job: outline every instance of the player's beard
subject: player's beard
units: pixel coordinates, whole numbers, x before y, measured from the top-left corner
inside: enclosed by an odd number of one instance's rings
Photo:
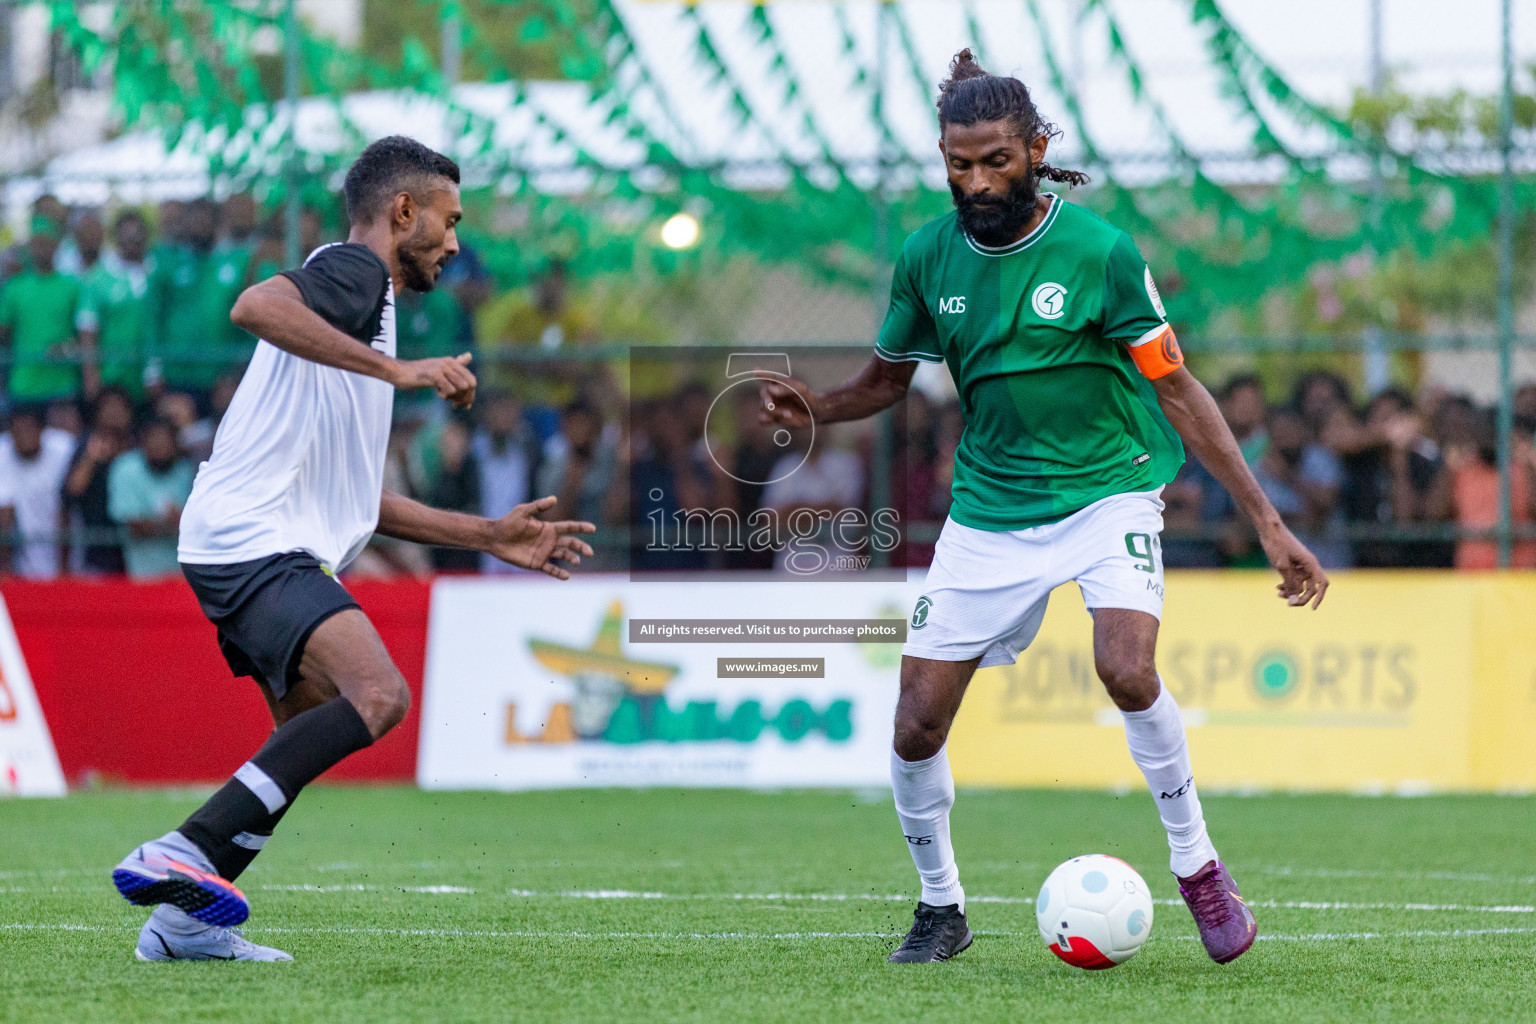
[[[991,247],[1002,247],[1017,241],[1023,228],[1035,214],[1038,194],[1035,176],[1031,169],[1018,177],[1005,194],[989,196],[985,199],[966,195],[954,182],[949,183],[962,228],[979,244]]]
[[[397,253],[405,286],[411,290],[423,293],[433,291],[438,276],[433,271],[441,272],[441,266],[428,255],[437,249],[441,239],[435,244],[429,244],[425,238],[425,224],[418,224],[417,230],[397,246]]]

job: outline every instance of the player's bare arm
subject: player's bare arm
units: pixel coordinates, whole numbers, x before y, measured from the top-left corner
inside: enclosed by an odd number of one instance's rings
[[[467,408],[473,403],[477,381],[468,367],[471,354],[418,360],[397,360],[363,344],[334,327],[307,306],[296,284],[280,274],[252,286],[239,296],[229,315],[236,325],[282,349],[307,360],[380,379],[401,390],[430,388],[459,408]]]
[[[579,565],[582,555],[592,556],[593,550],[579,535],[596,532],[594,523],[571,520],[547,522],[538,517],[555,505],[557,499],[551,495],[517,506],[505,516],[493,519],[432,508],[388,490],[383,490],[377,532],[390,537],[431,545],[459,547],[482,551],[510,564],[539,571],[561,580],[570,578],[569,568]]]
[[[1183,441],[1232,496],[1257,529],[1260,542],[1272,566],[1282,575],[1277,591],[1291,606],[1311,605],[1315,610],[1323,600],[1329,581],[1315,556],[1288,529],[1256,481],[1210,392],[1183,366],[1153,381],[1162,410]]]
[[[756,374],[764,382],[760,390],[763,402],[759,420],[766,424],[779,424],[790,427],[804,427],[813,421],[820,424],[863,419],[892,406],[906,395],[916,368],[916,362],[896,362],[874,356],[859,372],[837,387],[819,394],[815,393],[802,381],[763,372]]]

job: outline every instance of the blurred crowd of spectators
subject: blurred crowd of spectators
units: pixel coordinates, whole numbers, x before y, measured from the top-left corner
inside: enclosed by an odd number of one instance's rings
[[[1286,403],[1266,403],[1263,382],[1254,376],[1233,377],[1217,394],[1222,411],[1261,487],[1292,530],[1312,548],[1326,567],[1487,569],[1497,565],[1497,545],[1490,535],[1499,522],[1498,430],[1495,410],[1444,390],[1428,389],[1416,396],[1391,388],[1359,404],[1342,378],[1322,370],[1303,375]],[[1165,492],[1164,560],[1169,567],[1266,566],[1254,533],[1224,490],[1192,459]],[[1511,518],[1517,530],[1531,523],[1536,504],[1531,482],[1536,463],[1536,385],[1525,385],[1516,392],[1512,435]],[[1514,544],[1513,565],[1519,568],[1536,568],[1536,544],[1526,540]]]
[[[199,461],[210,453],[215,431],[256,341],[232,325],[227,313],[242,288],[286,266],[279,214],[263,215],[251,195],[235,194],[220,202],[207,198],[162,201],[155,209],[68,207],[50,194],[33,203],[26,241],[0,250],[0,349],[8,365],[0,382],[0,412],[10,427],[0,438],[0,539],[22,536],[21,544],[0,544],[0,570],[46,579],[64,572],[152,577],[174,572],[177,523]],[[474,308],[489,292],[476,254],[465,251],[433,294],[406,293],[397,303],[398,352],[404,359],[451,354],[470,347]],[[301,249],[306,253],[327,240],[319,212],[305,208],[300,220]]]
[[[162,201],[153,211],[130,206],[110,212],[90,207],[68,208],[50,194],[34,202],[27,241],[0,251],[0,343],[10,358],[2,395],[11,404],[91,403],[103,387],[119,387],[136,404],[154,405],[165,393],[188,394],[206,416],[217,378],[247,362],[255,340],[230,323],[228,312],[241,289],[284,268],[285,254],[280,213],[265,216],[249,194],[236,194],[219,203],[207,198]],[[400,353],[405,359],[455,353],[473,340],[473,311],[489,292],[477,254],[464,251],[435,293],[406,293],[396,302]],[[300,218],[300,251],[306,254],[328,238],[318,211],[306,208]]]
[[[0,347],[11,359],[0,400],[9,428],[0,438],[0,571],[39,578],[126,573],[139,579],[174,574],[177,521],[254,342],[229,323],[227,312],[241,288],[283,267],[281,232],[247,195],[166,203],[154,211],[68,209],[48,195],[37,200],[28,241],[0,253]],[[592,569],[688,570],[782,568],[784,554],[750,550],[709,551],[665,541],[683,509],[728,510],[742,524],[757,510],[830,512],[895,507],[908,533],[891,557],[895,565],[926,565],[948,506],[954,454],[963,427],[958,406],[913,390],[883,440],[870,422],[821,434],[808,456],[799,441],[784,447],[758,427],[755,393],[743,388],[716,413],[714,387],[684,380],[663,397],[629,398],[616,367],[600,360],[481,366],[482,394],[472,414],[452,414],[428,396],[400,396],[387,486],[439,507],[496,517],[540,494],[559,497],[553,517],[589,519],[603,527]],[[1258,376],[1234,376],[1216,396],[1253,472],[1279,512],[1329,567],[1493,567],[1498,551],[1489,533],[1498,523],[1497,429],[1493,411],[1452,393],[1387,390],[1361,403],[1340,376],[1322,371],[1305,374],[1286,401],[1275,403]],[[1164,561],[1170,568],[1265,565],[1254,533],[1223,488],[1193,460],[1165,490]],[[475,310],[490,298],[488,276],[469,248],[444,273],[445,288],[398,299],[399,355],[411,359],[472,348]],[[553,350],[582,333],[566,301],[563,268],[556,264],[517,302],[503,300],[506,343]],[[472,551],[430,550],[379,538],[350,570],[361,575],[509,569]],[[1516,396],[1512,486],[1512,521],[1525,528],[1536,513],[1536,384]],[[305,211],[304,250],[324,241],[320,217]],[[1536,568],[1536,541],[1522,540],[1514,548],[1515,566]],[[706,418],[723,414],[723,435],[706,438]]]
[[[1264,380],[1244,373],[1213,389],[1221,409],[1262,489],[1290,528],[1310,546],[1327,568],[1495,568],[1498,543],[1491,536],[1499,521],[1496,411],[1464,396],[1429,388],[1416,396],[1391,388],[1361,403],[1341,376],[1323,370],[1304,374],[1285,401],[1268,401]],[[1168,568],[1267,567],[1254,530],[1227,492],[1191,455],[1176,479],[1164,489],[1163,559]],[[962,421],[956,404],[932,406],[920,396],[912,396],[905,422],[907,523],[943,519]],[[1525,385],[1516,392],[1512,456],[1512,520],[1517,530],[1530,524],[1536,511],[1536,491],[1531,486],[1536,460],[1536,385]],[[1513,565],[1536,568],[1536,543],[1526,540],[1514,543]],[[926,564],[933,548],[915,545],[905,564]]]

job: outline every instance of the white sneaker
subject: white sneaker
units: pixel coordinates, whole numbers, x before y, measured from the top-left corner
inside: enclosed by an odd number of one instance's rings
[[[245,938],[239,929],[201,924],[173,907],[162,905],[149,919],[141,931],[135,952],[136,959],[141,961],[198,960],[292,961],[293,957],[284,951],[255,944]]]
[[[249,904],[243,893],[230,882],[218,876],[205,854],[183,835],[174,831],[136,849],[121,861],[113,871],[112,879],[119,892],[134,905],[166,904],[185,912],[200,923],[219,926],[239,925],[249,917]]]

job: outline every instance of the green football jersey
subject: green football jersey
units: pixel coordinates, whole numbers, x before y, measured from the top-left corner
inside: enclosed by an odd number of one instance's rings
[[[155,254],[155,268],[150,277],[146,307],[149,354],[160,361],[164,381],[172,388],[209,389],[229,365],[248,362],[255,341],[230,323],[229,312],[242,289],[250,253],[243,249],[215,250],[202,254],[185,245],[162,246]]]
[[[101,380],[103,384],[123,387],[136,397],[142,395],[145,341],[147,332],[146,305],[149,273],[144,265],[131,265],[100,259],[87,273],[82,282],[76,325],[79,331],[96,331]]]
[[[42,402],[78,396],[82,387],[79,364],[69,362],[56,350],[71,344],[75,337],[75,319],[79,297],[79,284],[74,278],[55,271],[42,274],[26,270],[9,279],[0,290],[0,323],[11,328],[10,348],[13,359],[9,379],[9,392],[12,400],[20,402]]]
[[[890,305],[876,344],[876,354],[893,361],[945,361],[957,385],[965,427],[955,455],[951,517],[963,525],[985,530],[1016,530],[1055,522],[1107,496],[1155,488],[1173,479],[1184,459],[1182,444],[1160,408],[1154,388],[1133,362],[1128,347],[1153,340],[1167,325],[1147,265],[1130,237],[1085,209],[1052,195],[1047,213],[1032,232],[1014,244],[993,250],[970,239],[953,213],[926,224],[907,239],[895,267]]]

